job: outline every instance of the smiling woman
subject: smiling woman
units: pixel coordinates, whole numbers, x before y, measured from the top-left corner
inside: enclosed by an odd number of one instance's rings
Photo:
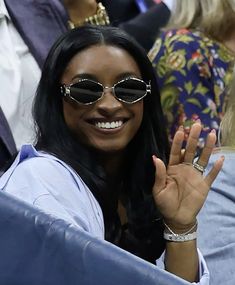
[[[206,166],[216,139],[214,132],[210,132],[205,148],[196,164],[192,165],[201,129],[200,121],[193,125],[184,155],[180,154],[185,132],[180,128],[176,134],[169,157],[169,149],[155,75],[151,64],[146,54],[135,42],[119,29],[108,27],[91,27],[87,26],[69,32],[60,38],[49,53],[37,91],[34,109],[34,117],[37,128],[37,140],[35,146],[29,145],[23,146],[16,160],[0,180],[0,189],[9,192],[49,213],[66,220],[101,239],[105,239],[128,251],[153,263],[158,259],[165,249],[165,269],[189,281],[197,281],[198,277],[203,284],[208,284],[208,274],[202,257],[198,253],[196,245],[196,216],[203,204],[209,188],[222,166],[223,158],[219,158],[206,177],[200,175]]]
[[[64,116],[66,124],[83,144],[91,147],[102,152],[111,152],[118,151],[119,153],[124,150],[137,132],[141,124],[143,115],[143,99],[136,102],[135,96],[131,95],[129,96],[135,99],[135,105],[131,101],[124,105],[120,100],[119,93],[123,88],[132,93],[137,88],[142,87],[137,79],[141,79],[141,73],[137,64],[133,58],[124,50],[120,48],[108,45],[102,45],[98,44],[86,49],[75,55],[69,63],[62,77],[62,83],[66,85],[79,83],[79,80],[83,79],[83,95],[86,88],[86,96],[92,102],[87,102],[83,104],[70,99],[75,97],[65,97],[63,103]],[[95,98],[96,102],[93,102],[91,97],[95,92],[95,87],[99,87],[97,93],[100,94],[100,101],[98,95]],[[102,85],[95,85],[94,82],[99,82],[105,86],[112,87],[103,89]],[[77,91],[77,101],[81,96],[81,92]],[[145,86],[144,80],[140,82]],[[143,95],[148,94],[145,90]],[[90,77],[94,81],[88,80]],[[76,92],[75,87],[72,91]],[[112,88],[113,85],[118,87]],[[131,81],[128,86],[129,79]],[[126,91],[126,98],[128,94]]]

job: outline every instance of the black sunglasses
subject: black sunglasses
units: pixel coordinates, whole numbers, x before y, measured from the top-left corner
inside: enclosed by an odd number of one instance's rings
[[[63,84],[61,87],[61,92],[63,96],[68,97],[79,104],[85,105],[89,105],[95,103],[101,99],[106,89],[107,90],[111,90],[116,99],[122,102],[129,104],[133,104],[139,101],[145,97],[149,93],[151,93],[151,88],[150,81],[147,85],[143,80],[136,78],[128,78],[118,82],[111,87],[104,87],[101,83],[88,79],[80,79],[78,82],[68,85]]]

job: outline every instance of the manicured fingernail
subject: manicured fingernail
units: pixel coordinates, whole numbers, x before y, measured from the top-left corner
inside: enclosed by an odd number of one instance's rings
[[[157,158],[156,155],[152,155],[152,159],[154,164],[155,164]]]
[[[194,122],[199,123],[201,124],[201,120],[199,118]]]
[[[216,134],[216,130],[214,129],[213,129],[209,132]]]

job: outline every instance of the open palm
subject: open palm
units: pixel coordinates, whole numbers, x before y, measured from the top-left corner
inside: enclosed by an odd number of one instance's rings
[[[163,162],[159,159],[155,157],[153,158],[156,169],[156,174],[155,183],[153,187],[153,195],[157,206],[163,216],[166,223],[176,229],[184,229],[195,223],[196,217],[202,206],[206,198],[211,185],[219,172],[222,166],[224,158],[222,157],[216,162],[208,174],[204,177],[198,170],[193,167],[193,163],[197,146],[198,139],[201,131],[201,123],[195,123],[191,129],[186,148],[183,154],[181,150],[184,137],[184,133],[183,128],[179,128],[174,138],[172,145],[168,167],[166,168]],[[216,136],[213,130],[208,136],[206,144],[197,162],[201,166],[206,167],[216,140]]]

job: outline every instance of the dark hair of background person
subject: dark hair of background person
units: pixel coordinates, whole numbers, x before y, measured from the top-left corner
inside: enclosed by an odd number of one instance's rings
[[[37,132],[36,143],[36,149],[51,153],[69,165],[80,175],[100,204],[104,215],[105,227],[105,239],[152,262],[161,254],[164,248],[164,243],[162,235],[163,227],[159,220],[160,216],[156,209],[151,192],[155,177],[155,170],[152,160],[153,153],[167,164],[169,153],[169,148],[160,101],[160,96],[153,68],[144,50],[131,38],[124,32],[117,28],[96,26],[85,26],[70,31],[61,37],[53,46],[46,60],[35,99],[33,113]],[[108,186],[109,182],[101,166],[96,162],[96,153],[91,149],[79,144],[70,131],[65,122],[63,114],[63,99],[60,91],[61,79],[67,65],[74,56],[81,51],[94,45],[110,45],[126,50],[136,61],[141,71],[143,80],[147,82],[151,81],[152,92],[144,98],[144,112],[141,127],[129,145],[126,154],[125,166],[122,173],[121,193],[116,193]],[[131,239],[126,237],[122,230],[117,212],[117,203],[121,195],[127,211],[128,221],[128,230],[131,234]]]

